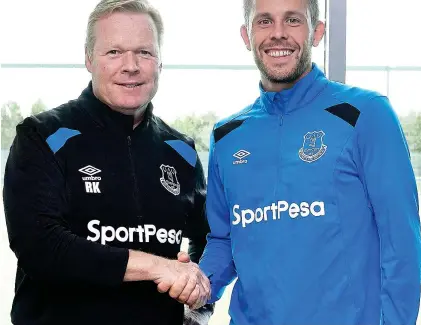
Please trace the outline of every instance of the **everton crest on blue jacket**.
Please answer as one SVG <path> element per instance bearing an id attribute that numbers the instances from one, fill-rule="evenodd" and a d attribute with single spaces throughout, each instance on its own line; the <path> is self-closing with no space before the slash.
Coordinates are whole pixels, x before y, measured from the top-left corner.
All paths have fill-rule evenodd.
<path id="1" fill-rule="evenodd" d="M 419 306 L 420 286 L 420 227 L 416 183 L 404 134 L 388 99 L 376 93 L 329 81 L 314 64 L 312 71 L 290 89 L 277 93 L 269 93 L 262 90 L 256 102 L 239 113 L 217 124 L 212 134 L 209 163 L 207 215 L 211 230 L 200 265 L 211 280 L 213 293 L 212 301 L 219 299 L 227 285 L 236 279 L 230 306 L 231 325 L 415 325 Z"/>

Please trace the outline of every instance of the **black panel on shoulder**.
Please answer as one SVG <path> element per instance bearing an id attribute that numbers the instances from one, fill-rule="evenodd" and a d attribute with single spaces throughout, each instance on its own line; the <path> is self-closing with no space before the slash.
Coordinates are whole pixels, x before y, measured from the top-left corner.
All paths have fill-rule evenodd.
<path id="1" fill-rule="evenodd" d="M 330 107 L 326 109 L 325 110 L 349 123 L 351 126 L 355 127 L 356 124 L 360 114 L 360 111 L 355 107 L 347 103 L 344 103 Z"/>
<path id="2" fill-rule="evenodd" d="M 215 129 L 214 133 L 215 143 L 222 139 L 225 136 L 232 131 L 240 126 L 245 121 L 243 120 L 233 120 Z"/>

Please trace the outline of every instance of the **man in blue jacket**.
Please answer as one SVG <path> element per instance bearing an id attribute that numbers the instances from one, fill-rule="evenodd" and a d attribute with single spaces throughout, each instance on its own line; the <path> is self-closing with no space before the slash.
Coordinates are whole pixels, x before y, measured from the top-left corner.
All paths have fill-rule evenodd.
<path id="1" fill-rule="evenodd" d="M 212 132 L 209 163 L 207 215 L 211 230 L 200 265 L 212 283 L 212 303 L 220 298 L 226 286 L 237 278 L 231 299 L 230 312 L 231 325 L 414 325 L 417 318 L 420 294 L 420 227 L 416 183 L 405 138 L 397 117 L 387 98 L 374 92 L 329 81 L 311 60 L 311 47 L 319 45 L 326 27 L 318 19 L 318 5 L 316 0 L 244 0 L 246 24 L 240 29 L 247 49 L 251 51 L 261 74 L 260 97 L 242 111 L 218 123 Z"/>

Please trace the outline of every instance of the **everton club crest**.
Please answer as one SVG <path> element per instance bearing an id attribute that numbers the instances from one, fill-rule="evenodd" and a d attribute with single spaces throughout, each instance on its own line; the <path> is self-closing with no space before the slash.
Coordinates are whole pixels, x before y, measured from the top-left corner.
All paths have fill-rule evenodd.
<path id="1" fill-rule="evenodd" d="M 305 162 L 310 163 L 315 161 L 322 157 L 326 153 L 327 147 L 323 142 L 323 136 L 326 134 L 322 131 L 312 131 L 314 132 L 309 132 L 304 136 L 304 140 L 303 147 L 299 151 L 299 158 Z"/>
<path id="2" fill-rule="evenodd" d="M 174 167 L 161 164 L 160 168 L 162 172 L 162 176 L 160 179 L 160 181 L 164 188 L 174 195 L 179 195 L 180 193 L 180 185 L 176 176 L 177 172 Z"/>

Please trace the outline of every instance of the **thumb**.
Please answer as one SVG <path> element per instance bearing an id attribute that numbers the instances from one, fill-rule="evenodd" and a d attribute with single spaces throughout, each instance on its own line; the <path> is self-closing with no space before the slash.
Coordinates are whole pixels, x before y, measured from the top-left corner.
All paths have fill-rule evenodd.
<path id="1" fill-rule="evenodd" d="M 190 262 L 190 258 L 189 256 L 186 252 L 182 252 L 182 251 L 177 254 L 177 258 L 179 262 L 188 263 Z"/>
<path id="2" fill-rule="evenodd" d="M 158 292 L 163 293 L 167 292 L 170 288 L 172 286 L 170 285 L 169 284 L 164 282 L 160 282 L 157 286 L 157 288 Z"/>

